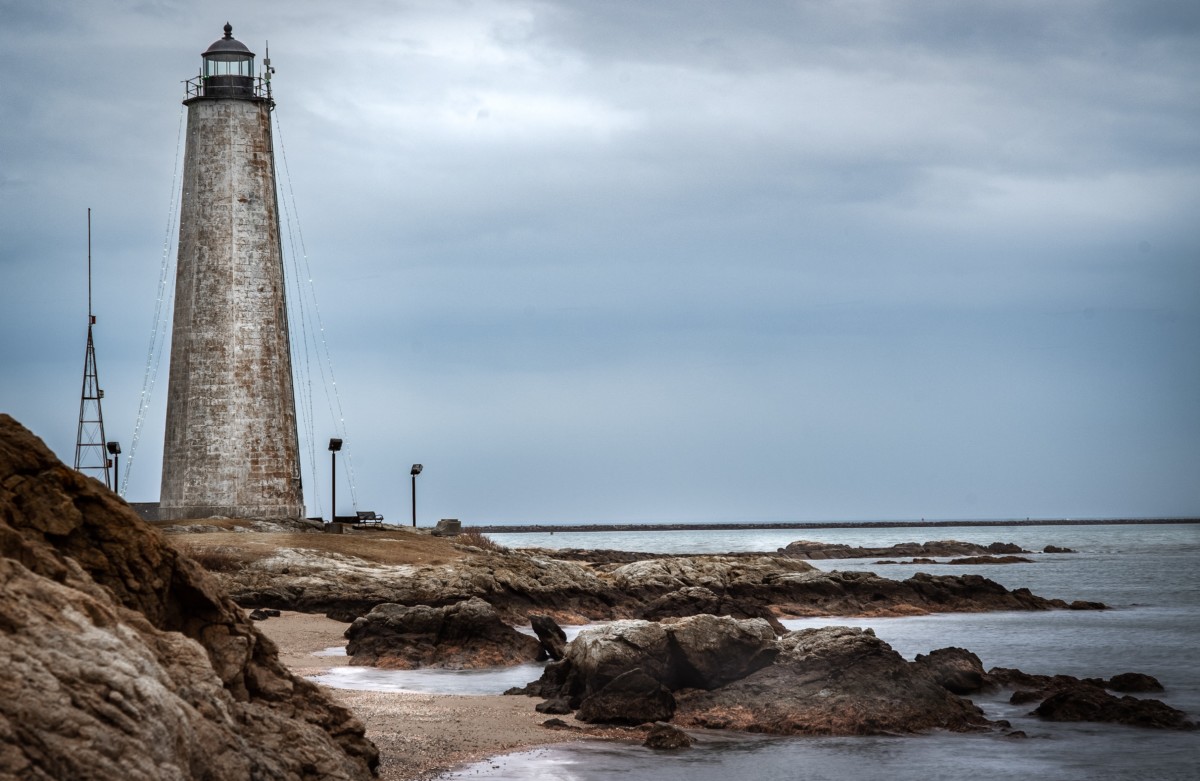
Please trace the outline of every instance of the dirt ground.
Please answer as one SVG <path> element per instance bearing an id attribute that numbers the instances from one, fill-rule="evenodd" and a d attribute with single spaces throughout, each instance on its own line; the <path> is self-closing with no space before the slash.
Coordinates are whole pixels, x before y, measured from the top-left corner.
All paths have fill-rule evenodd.
<path id="1" fill-rule="evenodd" d="M 168 534 L 168 540 L 195 558 L 202 559 L 205 551 L 224 551 L 250 561 L 268 557 L 280 548 L 301 548 L 342 554 L 381 564 L 437 565 L 472 557 L 462 544 L 471 540 L 468 536 L 454 538 L 434 537 L 426 531 L 400 528 L 351 530 L 344 534 L 289 532 L 232 531 L 240 522 L 221 519 L 197 522 L 231 530 L 217 532 Z"/>

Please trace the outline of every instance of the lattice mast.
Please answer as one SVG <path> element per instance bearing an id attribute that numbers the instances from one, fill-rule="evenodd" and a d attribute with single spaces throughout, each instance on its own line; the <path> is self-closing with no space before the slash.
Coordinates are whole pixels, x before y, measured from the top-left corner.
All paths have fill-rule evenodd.
<path id="1" fill-rule="evenodd" d="M 102 410 L 103 391 L 99 386 L 93 332 L 96 321 L 92 305 L 91 218 L 91 210 L 89 207 L 87 220 L 88 232 L 87 269 L 88 287 L 88 320 L 86 348 L 74 464 L 75 469 L 102 481 L 109 488 L 113 488 L 109 469 L 112 465 L 107 453 Z"/>

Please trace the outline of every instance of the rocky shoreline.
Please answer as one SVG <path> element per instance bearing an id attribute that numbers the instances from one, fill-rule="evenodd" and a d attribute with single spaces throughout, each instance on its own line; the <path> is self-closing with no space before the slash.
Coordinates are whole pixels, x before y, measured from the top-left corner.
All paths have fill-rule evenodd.
<path id="1" fill-rule="evenodd" d="M 921 572 L 905 580 L 892 580 L 869 572 L 821 570 L 794 556 L 781 554 L 662 556 L 619 564 L 564 560 L 551 551 L 471 549 L 465 558 L 427 566 L 371 564 L 321 550 L 314 539 L 310 547 L 291 547 L 217 575 L 238 604 L 325 614 L 346 622 L 367 614 L 378 604 L 441 607 L 477 597 L 489 603 L 509 624 L 527 623 L 529 613 L 547 613 L 560 622 L 574 624 L 629 618 L 656 619 L 706 613 L 773 619 L 783 616 L 894 616 L 930 613 L 1000 610 L 1104 609 L 1100 603 L 1040 597 L 1023 588 L 1010 590 L 980 575 L 933 575 Z"/>
<path id="2" fill-rule="evenodd" d="M 790 734 L 904 734 L 929 730 L 1005 730 L 966 699 L 973 692 L 1007 685 L 1044 719 L 1101 721 L 1173 729 L 1193 728 L 1184 715 L 1151 698 L 1129 696 L 1162 686 L 1134 672 L 1107 680 L 1040 676 L 983 667 L 968 650 L 940 649 L 909 663 L 869 630 L 838 627 L 787 632 L 779 619 L 794 616 L 900 616 L 963 611 L 1105 609 L 1101 603 L 1047 598 L 976 575 L 920 573 L 901 581 L 866 572 L 821 571 L 805 559 L 871 551 L 798 543 L 774 554 L 655 556 L 626 561 L 603 552 L 571 558 L 554 551 L 507 550 L 476 537 L 473 547 L 404 530 L 341 535 L 314 533 L 306 527 L 212 519 L 200 522 L 204 535 L 177 524 L 169 537 L 150 527 L 114 494 L 58 462 L 43 444 L 6 415 L 0 419 L 0 640 L 0 775 L 27 778 L 155 779 L 159 778 L 412 779 L 459 761 L 584 736 L 682 746 L 689 740 L 680 727 Z M 465 669 L 549 658 L 544 675 L 519 691 L 542 701 L 516 697 L 483 699 L 335 692 L 306 681 L 313 655 L 267 637 L 289 621 L 313 626 L 303 644 L 323 642 L 336 630 L 347 640 L 348 664 L 405 668 L 436 666 Z M 902 550 L 939 556 L 1008 554 L 1001 543 L 975 551 L 945 540 Z M 608 622 L 568 641 L 556 623 Z M 408 735 L 411 719 L 432 722 L 415 744 Z M 484 721 L 449 735 L 437 725 Z"/>

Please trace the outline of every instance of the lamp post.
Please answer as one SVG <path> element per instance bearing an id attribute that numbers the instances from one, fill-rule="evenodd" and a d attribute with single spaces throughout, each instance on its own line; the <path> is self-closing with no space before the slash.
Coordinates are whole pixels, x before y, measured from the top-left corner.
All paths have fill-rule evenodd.
<path id="1" fill-rule="evenodd" d="M 122 453 L 120 443 L 116 441 L 110 441 L 106 443 L 107 452 L 113 457 L 108 460 L 108 464 L 114 468 L 113 490 L 120 494 L 119 483 L 119 455 Z"/>
<path id="2" fill-rule="evenodd" d="M 412 481 L 412 524 L 413 528 L 416 528 L 416 477 L 423 469 L 423 464 L 414 464 L 410 472 Z"/>
<path id="3" fill-rule="evenodd" d="M 343 444 L 343 440 L 338 438 L 330 438 L 328 449 L 331 453 L 331 516 L 330 523 L 336 523 L 336 453 L 341 450 Z"/>

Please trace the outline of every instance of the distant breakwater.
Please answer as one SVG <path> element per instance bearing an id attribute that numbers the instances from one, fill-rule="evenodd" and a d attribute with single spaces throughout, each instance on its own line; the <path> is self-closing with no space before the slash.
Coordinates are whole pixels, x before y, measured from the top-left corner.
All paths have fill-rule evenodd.
<path id="1" fill-rule="evenodd" d="M 918 521 L 797 522 L 753 523 L 595 523 L 574 525 L 564 524 L 482 525 L 463 526 L 464 530 L 487 534 L 513 533 L 586 532 L 704 531 L 779 530 L 818 529 L 977 527 L 1048 526 L 1138 525 L 1185 524 L 1200 524 L 1200 518 L 1164 518 L 1160 519 L 1044 519 L 974 521 L 966 520 Z"/>

